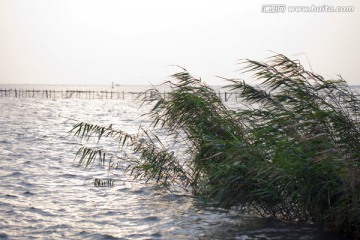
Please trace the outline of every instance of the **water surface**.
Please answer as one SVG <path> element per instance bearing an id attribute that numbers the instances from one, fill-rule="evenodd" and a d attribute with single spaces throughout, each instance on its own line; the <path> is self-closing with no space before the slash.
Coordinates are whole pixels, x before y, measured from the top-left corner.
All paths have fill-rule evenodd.
<path id="1" fill-rule="evenodd" d="M 0 239 L 327 239 L 339 239 L 330 235 L 320 235 L 315 228 L 309 225 L 302 226 L 282 223 L 278 221 L 262 219 L 256 216 L 240 215 L 233 211 L 228 212 L 209 207 L 185 193 L 170 193 L 151 184 L 133 180 L 129 175 L 119 171 L 111 174 L 96 166 L 89 172 L 75 166 L 73 159 L 79 146 L 77 141 L 66 134 L 72 127 L 72 122 L 67 122 L 65 117 L 96 123 L 106 126 L 112 123 L 114 128 L 120 128 L 129 132 L 136 132 L 140 124 L 146 124 L 148 120 L 140 117 L 147 108 L 138 110 L 139 103 L 130 99 L 126 100 L 47 99 L 19 98 L 0 98 L 1 113 L 0 120 Z M 113 188 L 96 188 L 91 185 L 91 178 L 116 178 Z"/>

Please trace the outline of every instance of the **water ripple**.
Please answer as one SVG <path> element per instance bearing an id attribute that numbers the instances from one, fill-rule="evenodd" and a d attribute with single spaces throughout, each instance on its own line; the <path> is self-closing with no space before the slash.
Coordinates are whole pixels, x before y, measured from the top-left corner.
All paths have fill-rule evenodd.
<path id="1" fill-rule="evenodd" d="M 315 239 L 321 239 L 314 228 L 307 226 L 297 228 L 277 223 L 271 224 L 253 216 L 240 216 L 235 212 L 222 211 L 205 206 L 194 198 L 181 194 L 172 194 L 149 184 L 134 180 L 120 170 L 116 176 L 115 186 L 111 188 L 96 188 L 91 185 L 91 178 L 108 178 L 107 172 L 96 166 L 90 172 L 74 166 L 73 159 L 79 144 L 67 135 L 72 126 L 63 116 L 100 124 L 105 126 L 112 123 L 133 134 L 143 120 L 140 116 L 146 109 L 138 111 L 138 103 L 130 100 L 114 101 L 74 99 L 44 99 L 0 98 L 0 104 L 3 112 L 0 116 L 0 196 L 0 239 L 155 239 L 301 239 L 309 236 Z"/>

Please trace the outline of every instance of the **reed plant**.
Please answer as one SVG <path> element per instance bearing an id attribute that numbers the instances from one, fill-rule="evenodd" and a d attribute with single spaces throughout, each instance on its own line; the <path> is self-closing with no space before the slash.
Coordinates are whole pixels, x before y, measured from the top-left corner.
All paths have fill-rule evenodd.
<path id="1" fill-rule="evenodd" d="M 129 170 L 135 177 L 144 178 L 166 186 L 176 185 L 193 191 L 194 195 L 204 197 L 219 207 L 228 208 L 236 208 L 242 212 L 251 212 L 267 217 L 275 217 L 283 220 L 314 223 L 322 229 L 345 233 L 360 239 L 360 170 L 359 166 L 360 154 L 360 98 L 339 75 L 338 79 L 326 80 L 321 76 L 310 71 L 305 70 L 299 62 L 278 54 L 263 62 L 247 60 L 242 63 L 244 72 L 252 72 L 257 84 L 251 85 L 239 79 L 229 79 L 227 88 L 239 93 L 239 107 L 235 110 L 226 106 L 213 89 L 183 69 L 171 77 L 167 84 L 171 89 L 166 98 L 155 88 L 149 90 L 153 94 L 143 94 L 143 104 L 151 104 L 151 109 L 147 115 L 153 120 L 147 129 L 141 128 L 138 134 L 133 135 L 108 127 L 103 127 L 83 122 L 77 123 L 71 131 L 74 135 L 84 139 L 94 136 L 100 140 L 109 136 L 120 144 L 119 153 L 125 155 Z M 89 168 L 97 158 L 103 166 L 106 161 L 105 153 L 102 149 L 83 147 L 78 150 L 79 163 Z M 158 134 L 159 129 L 181 145 L 180 153 L 163 143 Z"/>

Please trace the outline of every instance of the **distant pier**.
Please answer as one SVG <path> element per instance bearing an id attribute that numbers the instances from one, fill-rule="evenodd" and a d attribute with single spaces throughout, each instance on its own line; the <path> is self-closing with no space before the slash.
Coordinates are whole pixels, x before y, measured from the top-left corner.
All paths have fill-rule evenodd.
<path id="1" fill-rule="evenodd" d="M 155 92 L 139 92 L 117 91 L 98 91 L 76 90 L 40 90 L 18 89 L 0 89 L 0 97 L 26 98 L 46 98 L 53 99 L 57 98 L 68 99 L 108 99 L 121 100 L 130 99 L 134 100 L 144 95 L 150 96 L 155 95 Z M 237 100 L 240 93 L 233 92 L 222 92 L 218 91 L 217 93 L 219 97 L 225 101 L 233 100 Z M 169 93 L 164 91 L 157 93 L 166 99 Z"/>

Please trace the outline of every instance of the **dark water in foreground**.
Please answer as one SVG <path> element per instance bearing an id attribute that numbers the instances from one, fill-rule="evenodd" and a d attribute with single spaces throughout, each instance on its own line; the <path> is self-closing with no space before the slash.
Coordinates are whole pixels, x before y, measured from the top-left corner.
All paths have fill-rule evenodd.
<path id="1" fill-rule="evenodd" d="M 95 167 L 90 171 L 85 171 L 74 166 L 73 159 L 78 146 L 76 142 L 66 135 L 71 128 L 71 123 L 66 123 L 62 116 L 71 117 L 104 125 L 113 123 L 115 127 L 130 131 L 136 131 L 138 125 L 147 121 L 139 117 L 138 103 L 128 100 L 115 101 L 111 100 L 47 99 L 0 98 L 1 113 L 0 120 L 0 239 L 305 239 L 341 239 L 330 234 L 321 234 L 312 226 L 287 224 L 272 220 L 261 219 L 255 216 L 241 215 L 207 207 L 195 199 L 182 193 L 174 194 L 167 192 L 152 185 L 137 181 L 120 171 L 109 176 L 107 172 Z M 117 179 L 113 188 L 95 188 L 86 180 L 94 177 L 103 178 L 111 177 Z"/>

